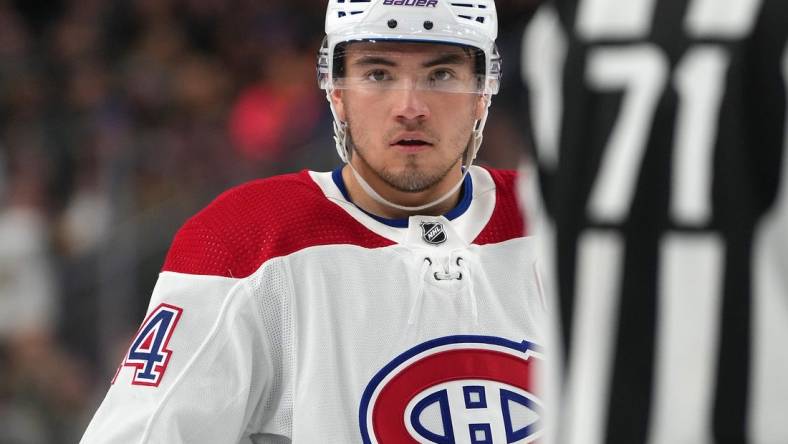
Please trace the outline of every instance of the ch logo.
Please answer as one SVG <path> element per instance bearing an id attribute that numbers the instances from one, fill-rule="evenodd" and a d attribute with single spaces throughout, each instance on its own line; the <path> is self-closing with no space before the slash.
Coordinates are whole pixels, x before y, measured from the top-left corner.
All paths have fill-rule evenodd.
<path id="1" fill-rule="evenodd" d="M 478 381 L 455 381 L 439 385 L 422 393 L 412 401 L 406 410 L 406 427 L 412 436 L 423 442 L 446 444 L 458 442 L 468 442 L 472 444 L 481 444 L 529 442 L 536 438 L 536 433 L 539 429 L 539 403 L 529 392 L 505 384 L 489 381 Z"/>
<path id="2" fill-rule="evenodd" d="M 453 336 L 433 340 L 415 347 L 394 359 L 373 378 L 363 395 L 359 418 L 363 442 L 385 444 L 393 443 L 456 444 L 530 443 L 541 436 L 541 402 L 533 393 L 532 384 L 533 365 L 538 365 L 540 354 L 534 350 L 538 347 L 526 341 L 518 343 L 501 338 L 481 336 Z"/>
<path id="3" fill-rule="evenodd" d="M 420 225 L 422 229 L 422 236 L 423 240 L 429 244 L 434 245 L 439 245 L 443 243 L 447 240 L 447 236 L 443 224 L 439 222 L 421 222 Z"/>

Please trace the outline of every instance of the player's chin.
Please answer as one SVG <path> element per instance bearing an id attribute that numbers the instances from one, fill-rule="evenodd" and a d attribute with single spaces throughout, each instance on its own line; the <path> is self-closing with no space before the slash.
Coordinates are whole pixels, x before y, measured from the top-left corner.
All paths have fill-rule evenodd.
<path id="1" fill-rule="evenodd" d="M 440 176 L 433 171 L 416 168 L 406 168 L 397 174 L 390 175 L 390 183 L 394 185 L 399 191 L 411 193 L 419 193 L 430 190 L 440 181 Z"/>

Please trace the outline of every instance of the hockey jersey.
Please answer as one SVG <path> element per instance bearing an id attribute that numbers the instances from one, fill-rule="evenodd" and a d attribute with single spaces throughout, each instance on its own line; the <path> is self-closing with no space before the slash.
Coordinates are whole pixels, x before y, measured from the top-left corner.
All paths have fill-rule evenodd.
<path id="1" fill-rule="evenodd" d="M 348 199 L 340 171 L 319 173 L 309 171 L 251 182 L 225 193 L 190 220 L 178 232 L 153 293 L 148 312 L 121 365 L 104 400 L 82 439 L 82 443 L 369 443 L 450 442 L 457 443 L 530 442 L 541 433 L 541 401 L 532 388 L 534 372 L 540 361 L 541 323 L 544 307 L 532 238 L 524 236 L 524 222 L 515 202 L 513 173 L 472 167 L 458 205 L 444 216 L 413 216 L 404 220 L 386 220 L 364 212 Z"/>

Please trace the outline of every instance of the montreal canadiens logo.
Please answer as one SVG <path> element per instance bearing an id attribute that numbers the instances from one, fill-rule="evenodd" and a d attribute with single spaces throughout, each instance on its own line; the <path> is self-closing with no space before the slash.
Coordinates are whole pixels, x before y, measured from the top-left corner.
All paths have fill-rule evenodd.
<path id="1" fill-rule="evenodd" d="M 519 343 L 491 336 L 452 336 L 437 339 L 421 344 L 401 354 L 374 376 L 364 392 L 359 411 L 360 430 L 364 443 L 394 444 L 415 443 L 458 444 L 529 443 L 538 439 L 541 433 L 541 401 L 534 395 L 533 384 L 534 369 L 541 357 L 538 346 L 525 341 Z"/>

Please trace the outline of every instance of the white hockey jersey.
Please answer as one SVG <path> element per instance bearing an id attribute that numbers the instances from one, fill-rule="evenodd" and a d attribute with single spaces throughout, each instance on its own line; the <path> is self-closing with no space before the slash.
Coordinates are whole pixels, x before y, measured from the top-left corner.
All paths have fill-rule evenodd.
<path id="1" fill-rule="evenodd" d="M 406 220 L 389 220 L 369 215 L 349 201 L 340 172 L 304 172 L 251 182 L 226 193 L 186 223 L 176 236 L 151 299 L 148 314 L 123 361 L 105 399 L 83 437 L 82 443 L 389 443 L 454 443 L 531 442 L 541 433 L 540 400 L 532 388 L 534 370 L 540 360 L 541 325 L 544 308 L 532 239 L 524 236 L 524 223 L 514 195 L 515 173 L 471 167 L 459 205 L 442 217 L 414 216 Z"/>

